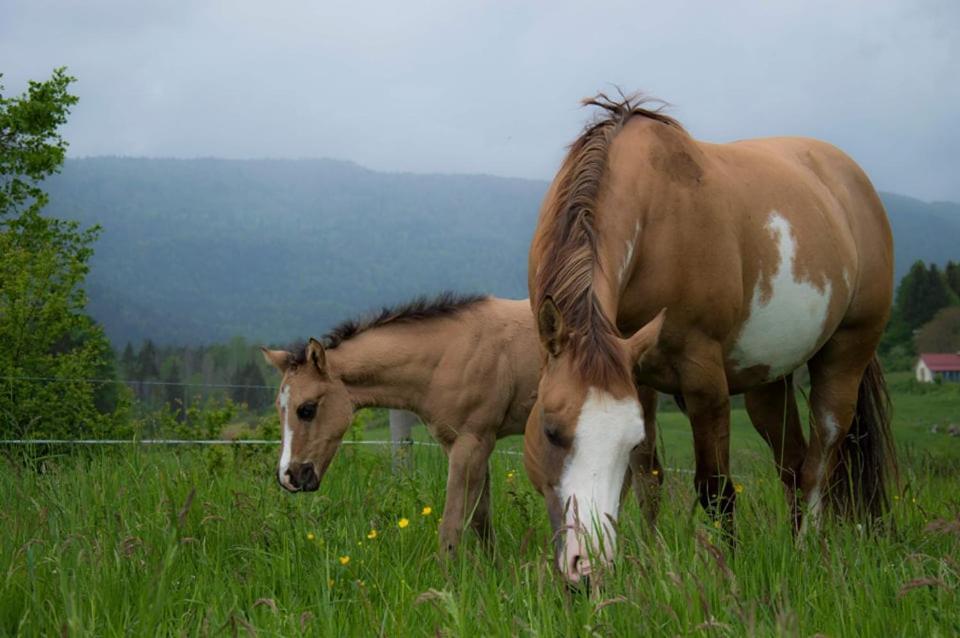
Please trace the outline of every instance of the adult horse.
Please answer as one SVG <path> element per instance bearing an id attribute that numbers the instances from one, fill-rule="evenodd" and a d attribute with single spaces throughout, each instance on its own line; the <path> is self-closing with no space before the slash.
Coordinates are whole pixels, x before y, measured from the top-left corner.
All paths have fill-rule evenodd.
<path id="1" fill-rule="evenodd" d="M 544 200 L 529 254 L 529 290 L 544 357 L 538 400 L 525 433 L 525 462 L 530 478 L 543 495 L 558 539 L 558 567 L 574 583 L 590 573 L 589 553 L 608 561 L 613 552 L 620 491 L 627 464 L 642 472 L 657 468 L 654 425 L 646 419 L 638 387 L 648 386 L 680 397 L 692 425 L 696 461 L 695 486 L 700 504 L 732 532 L 735 492 L 729 476 L 730 394 L 744 393 L 750 420 L 772 448 L 798 527 L 805 510 L 816 525 L 825 501 L 848 513 L 877 514 L 886 504 L 885 480 L 893 460 L 885 388 L 874 352 L 889 314 L 892 290 L 892 239 L 884 209 L 868 178 L 852 160 L 830 144 L 803 138 L 769 138 L 714 145 L 694 140 L 677 121 L 630 98 L 613 101 L 602 94 L 584 103 L 600 108 L 601 116 L 574 141 Z M 792 372 L 805 363 L 810 371 L 811 438 L 808 446 L 800 424 L 792 381 Z M 798 487 L 806 505 L 793 499 Z"/>
<path id="2" fill-rule="evenodd" d="M 522 432 L 533 403 L 538 374 L 538 346 L 528 302 L 448 293 L 433 299 L 420 298 L 359 321 L 345 321 L 325 336 L 323 342 L 313 339 L 296 352 L 263 349 L 264 358 L 283 375 L 276 402 L 283 431 L 277 478 L 287 491 L 316 491 L 358 408 L 375 406 L 411 410 L 423 418 L 431 435 L 443 447 L 449 462 L 446 500 L 439 536 L 441 550 L 446 553 L 457 547 L 465 523 L 470 523 L 483 539 L 492 539 L 488 461 L 498 438 Z"/>

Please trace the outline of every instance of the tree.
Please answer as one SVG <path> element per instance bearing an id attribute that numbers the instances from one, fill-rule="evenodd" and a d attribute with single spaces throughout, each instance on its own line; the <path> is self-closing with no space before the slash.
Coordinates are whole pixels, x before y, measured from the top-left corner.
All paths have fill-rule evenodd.
<path id="1" fill-rule="evenodd" d="M 236 369 L 229 382 L 234 386 L 231 390 L 231 396 L 234 402 L 244 404 L 254 411 L 258 411 L 267 405 L 271 399 L 269 392 L 265 387 L 266 383 L 260 369 L 256 363 L 251 360 L 245 365 Z"/>
<path id="2" fill-rule="evenodd" d="M 950 295 L 945 278 L 934 264 L 928 269 L 922 261 L 917 261 L 912 266 L 909 272 L 901 281 L 897 289 L 896 300 L 894 311 L 896 319 L 901 320 L 909 330 L 915 330 L 932 319 L 936 312 L 950 304 Z"/>
<path id="3" fill-rule="evenodd" d="M 163 390 L 164 399 L 167 404 L 178 415 L 178 420 L 182 420 L 186 407 L 186 389 L 182 382 L 182 371 L 180 362 L 178 357 L 172 355 L 164 363 L 161 379 L 164 383 Z"/>
<path id="4" fill-rule="evenodd" d="M 74 79 L 58 68 L 47 82 L 30 82 L 26 94 L 11 98 L 5 97 L 0 84 L 0 344 L 0 433 L 17 436 L 91 435 L 111 427 L 111 416 L 98 409 L 111 401 L 103 399 L 102 386 L 89 381 L 105 370 L 112 370 L 111 351 L 101 328 L 83 313 L 87 298 L 82 286 L 99 228 L 81 229 L 77 223 L 45 217 L 40 213 L 48 198 L 38 184 L 62 165 L 67 145 L 57 131 L 78 99 L 67 91 Z"/>
<path id="5" fill-rule="evenodd" d="M 940 310 L 930 322 L 921 327 L 915 338 L 916 347 L 918 352 L 938 352 L 949 353 L 960 352 L 960 306 L 953 306 Z"/>
<path id="6" fill-rule="evenodd" d="M 136 356 L 132 344 L 128 341 L 125 347 L 120 360 L 120 370 L 124 378 L 131 379 L 135 378 L 136 370 Z"/>
<path id="7" fill-rule="evenodd" d="M 158 392 L 157 385 L 148 385 L 144 382 L 158 381 L 160 376 L 157 351 L 153 341 L 148 338 L 142 345 L 137 355 L 134 378 L 138 383 L 138 398 L 142 401 L 151 401 L 162 396 L 162 392 Z"/>
<path id="8" fill-rule="evenodd" d="M 960 297 L 960 263 L 949 261 L 946 265 L 944 271 L 944 276 L 948 285 L 956 297 Z"/>

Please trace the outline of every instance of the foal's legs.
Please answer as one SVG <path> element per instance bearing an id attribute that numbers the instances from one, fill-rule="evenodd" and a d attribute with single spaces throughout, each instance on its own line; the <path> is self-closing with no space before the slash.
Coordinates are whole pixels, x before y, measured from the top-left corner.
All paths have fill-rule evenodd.
<path id="1" fill-rule="evenodd" d="M 493 450 L 495 441 L 491 438 L 477 436 L 470 433 L 464 433 L 459 436 L 448 449 L 448 475 L 446 501 L 439 533 L 440 550 L 444 553 L 452 553 L 459 545 L 465 523 L 470 519 L 482 538 L 488 539 L 492 537 L 492 530 L 489 509 L 489 483 L 488 460 Z"/>
<path id="2" fill-rule="evenodd" d="M 803 528 L 808 528 L 808 521 L 815 528 L 819 528 L 822 510 L 838 458 L 838 451 L 851 426 L 857 404 L 859 387 L 865 369 L 873 355 L 873 348 L 866 348 L 864 344 L 870 341 L 860 331 L 846 330 L 837 332 L 808 363 L 811 380 L 811 439 L 808 451 L 802 467 L 801 485 L 809 510 L 809 518 L 804 521 Z"/>
<path id="3" fill-rule="evenodd" d="M 715 519 L 720 520 L 730 538 L 734 538 L 734 515 L 736 495 L 730 477 L 729 455 L 730 435 L 730 404 L 728 387 L 719 344 L 705 344 L 702 348 L 688 353 L 686 359 L 689 363 L 682 369 L 681 390 L 693 431 L 696 467 L 694 482 L 699 501 L 707 513 Z"/>
<path id="4" fill-rule="evenodd" d="M 663 472 L 657 453 L 657 431 L 656 426 L 657 392 L 651 388 L 642 385 L 638 389 L 638 394 L 643 411 L 645 434 L 644 441 L 630 453 L 630 470 L 633 489 L 641 509 L 651 529 L 655 528 L 660 504 L 660 490 L 664 479 Z"/>
<path id="5" fill-rule="evenodd" d="M 491 545 L 494 540 L 494 532 L 492 523 L 491 508 L 491 479 L 489 469 L 489 462 L 484 463 L 484 474 L 482 478 L 482 485 L 479 497 L 473 510 L 473 514 L 471 520 L 471 526 L 483 542 L 487 545 Z"/>
<path id="6" fill-rule="evenodd" d="M 806 453 L 806 444 L 798 412 L 792 374 L 785 378 L 753 389 L 745 393 L 745 402 L 747 411 L 754 427 L 767 442 L 772 450 L 779 475 L 784 487 L 788 506 L 791 511 L 795 531 L 799 530 L 802 509 L 797 502 L 797 491 L 800 486 L 800 474 Z"/>

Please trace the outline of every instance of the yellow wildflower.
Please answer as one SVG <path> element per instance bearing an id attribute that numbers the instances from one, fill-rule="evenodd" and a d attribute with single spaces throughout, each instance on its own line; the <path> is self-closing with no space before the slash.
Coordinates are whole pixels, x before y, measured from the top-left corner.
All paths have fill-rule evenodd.
<path id="1" fill-rule="evenodd" d="M 308 532 L 306 535 L 306 537 L 308 541 L 312 541 L 316 538 L 314 533 L 312 532 Z"/>
<path id="2" fill-rule="evenodd" d="M 424 506 L 421 512 L 422 517 L 423 516 L 427 516 L 431 515 L 433 509 L 429 506 Z"/>
<path id="3" fill-rule="evenodd" d="M 375 529 L 371 529 L 368 533 L 366 537 L 368 538 L 366 539 L 372 540 L 376 539 L 378 535 L 377 531 Z"/>
<path id="4" fill-rule="evenodd" d="M 742 493 L 744 489 L 744 485 L 742 484 L 735 484 L 735 492 L 739 494 L 740 493 Z"/>
<path id="5" fill-rule="evenodd" d="M 398 522 L 398 527 L 402 529 L 407 527 L 409 524 L 409 520 L 406 518 L 400 518 Z"/>
<path id="6" fill-rule="evenodd" d="M 350 561 L 350 557 L 345 555 L 338 558 L 341 565 L 346 566 Z"/>
<path id="7" fill-rule="evenodd" d="M 651 471 L 652 476 L 658 476 L 660 472 L 656 469 L 655 469 Z"/>

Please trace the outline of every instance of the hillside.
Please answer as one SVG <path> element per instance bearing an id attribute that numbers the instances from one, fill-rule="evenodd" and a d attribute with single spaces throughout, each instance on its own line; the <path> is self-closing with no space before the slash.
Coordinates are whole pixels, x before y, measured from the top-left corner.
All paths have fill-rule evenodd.
<path id="1" fill-rule="evenodd" d="M 205 343 L 239 334 L 258 340 L 277 342 L 322 332 L 335 321 L 379 305 L 446 288 L 516 297 L 526 297 L 526 253 L 546 182 L 475 175 L 421 175 L 377 173 L 350 163 L 328 160 L 188 160 L 93 158 L 68 160 L 62 173 L 49 181 L 49 214 L 103 225 L 88 283 L 91 314 L 102 323 L 116 345 L 149 337 L 164 343 Z M 897 278 L 917 259 L 941 261 L 960 257 L 960 204 L 930 204 L 898 195 L 884 194 L 897 244 Z"/>

